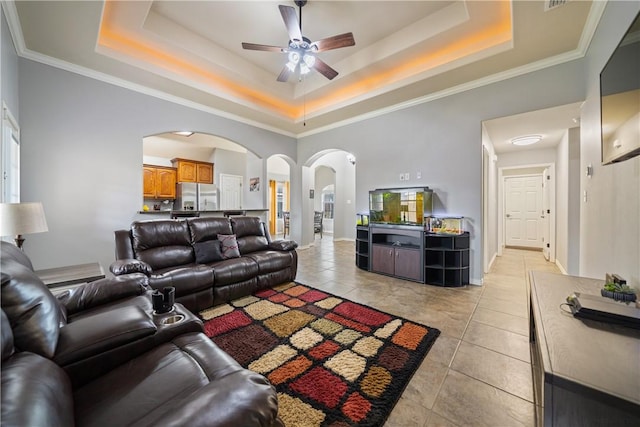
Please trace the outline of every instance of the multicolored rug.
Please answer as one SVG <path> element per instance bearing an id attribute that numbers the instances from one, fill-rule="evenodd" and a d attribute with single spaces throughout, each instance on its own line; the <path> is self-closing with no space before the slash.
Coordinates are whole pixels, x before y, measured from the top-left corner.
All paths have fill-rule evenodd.
<path id="1" fill-rule="evenodd" d="M 205 333 L 219 346 L 245 367 L 266 376 L 277 389 L 279 402 L 279 415 L 287 427 L 318 426 L 382 426 L 414 373 L 439 335 L 439 331 L 297 283 L 289 283 L 199 313 L 205 321 Z"/>

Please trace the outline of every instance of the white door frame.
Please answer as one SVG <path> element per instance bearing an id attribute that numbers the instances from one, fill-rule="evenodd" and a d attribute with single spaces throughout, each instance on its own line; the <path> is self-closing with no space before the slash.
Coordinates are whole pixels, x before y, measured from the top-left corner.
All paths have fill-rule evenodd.
<path id="1" fill-rule="evenodd" d="M 504 194 L 505 188 L 504 181 L 505 179 L 504 170 L 520 170 L 534 168 L 539 168 L 541 169 L 548 168 L 549 176 L 548 180 L 543 175 L 543 180 L 549 184 L 549 197 L 550 201 L 549 206 L 550 211 L 549 216 L 549 261 L 555 264 L 556 254 L 556 192 L 555 163 L 546 163 L 544 164 L 533 164 L 498 168 L 498 213 L 498 256 L 502 256 L 505 245 L 505 223 L 504 219 L 505 199 Z M 508 175 L 512 177 L 518 175 Z M 544 174 L 541 170 L 540 175 Z"/>
<path id="2" fill-rule="evenodd" d="M 537 208 L 534 214 L 535 216 L 536 230 L 535 232 L 537 239 L 535 246 L 529 246 L 525 235 L 519 236 L 525 240 L 513 246 L 516 246 L 535 249 L 543 249 L 545 231 L 542 227 L 546 224 L 541 221 L 541 217 L 543 206 L 543 173 L 525 173 L 527 174 L 509 175 L 504 177 L 505 191 L 505 211 L 501 213 L 504 217 L 509 217 L 508 207 L 506 202 L 508 197 L 509 191 L 508 182 L 512 180 L 523 180 L 528 183 L 530 179 L 534 179 L 538 182 L 535 183 L 536 198 Z M 509 221 L 505 221 L 505 244 L 506 246 L 506 241 L 509 237 L 508 229 Z M 519 220 L 533 219 L 527 217 L 529 213 L 527 212 L 521 212 L 522 216 Z M 523 198 L 520 202 L 525 203 Z M 527 234 L 525 230 L 522 234 Z"/>

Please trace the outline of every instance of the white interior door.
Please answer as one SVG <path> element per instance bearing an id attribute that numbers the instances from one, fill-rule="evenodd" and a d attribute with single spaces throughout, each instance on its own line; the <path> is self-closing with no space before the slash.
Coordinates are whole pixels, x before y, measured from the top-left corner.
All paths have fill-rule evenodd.
<path id="1" fill-rule="evenodd" d="M 220 209 L 225 210 L 242 209 L 242 187 L 243 177 L 241 176 L 224 174 L 220 174 Z"/>
<path id="2" fill-rule="evenodd" d="M 514 246 L 538 248 L 543 248 L 542 221 L 541 215 L 542 207 L 542 176 L 535 176 L 509 177 L 505 179 L 505 242 L 507 246 Z"/>
<path id="3" fill-rule="evenodd" d="M 550 182 L 547 177 L 549 177 L 549 169 L 545 168 L 542 175 L 542 205 L 543 203 L 541 214 L 542 221 L 543 245 L 543 253 L 546 260 L 549 261 L 550 257 L 550 220 L 549 216 L 550 208 Z"/>

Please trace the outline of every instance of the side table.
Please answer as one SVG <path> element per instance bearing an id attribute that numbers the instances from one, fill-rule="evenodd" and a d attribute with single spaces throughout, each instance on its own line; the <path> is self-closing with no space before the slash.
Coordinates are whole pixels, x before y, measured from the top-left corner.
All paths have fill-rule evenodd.
<path id="1" fill-rule="evenodd" d="M 74 287 L 80 284 L 104 278 L 105 276 L 104 269 L 98 262 L 90 263 L 40 270 L 34 271 L 47 287 L 51 289 L 54 293 Z"/>

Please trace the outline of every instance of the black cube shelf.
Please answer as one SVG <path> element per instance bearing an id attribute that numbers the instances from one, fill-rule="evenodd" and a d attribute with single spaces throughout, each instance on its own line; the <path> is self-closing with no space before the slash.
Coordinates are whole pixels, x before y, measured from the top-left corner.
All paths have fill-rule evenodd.
<path id="1" fill-rule="evenodd" d="M 451 287 L 457 287 L 464 286 L 469 284 L 470 240 L 469 232 L 466 232 L 460 235 L 452 235 L 425 233 L 425 282 L 428 284 Z"/>

